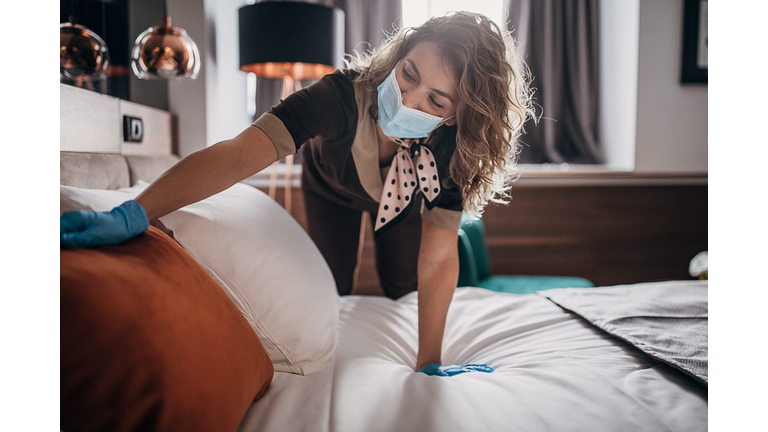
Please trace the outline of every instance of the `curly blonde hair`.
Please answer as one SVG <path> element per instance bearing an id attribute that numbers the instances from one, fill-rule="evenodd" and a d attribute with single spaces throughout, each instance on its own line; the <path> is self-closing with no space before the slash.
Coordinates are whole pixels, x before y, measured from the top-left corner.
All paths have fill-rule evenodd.
<path id="1" fill-rule="evenodd" d="M 519 55 L 517 45 L 508 30 L 501 28 L 488 18 L 480 14 L 467 12 L 454 12 L 441 17 L 435 17 L 418 27 L 401 28 L 392 33 L 379 48 L 362 55 L 357 54 L 346 61 L 347 68 L 360 73 L 355 79 L 370 90 L 375 90 L 397 64 L 419 43 L 427 41 L 435 43 L 442 57 L 453 69 L 458 80 L 459 102 L 457 108 L 456 149 L 451 157 L 450 174 L 454 182 L 460 187 L 464 210 L 475 218 L 480 216 L 488 202 L 506 203 L 510 200 L 509 191 L 518 174 L 516 166 L 518 151 L 518 139 L 527 118 L 535 118 L 531 98 L 529 71 Z"/>

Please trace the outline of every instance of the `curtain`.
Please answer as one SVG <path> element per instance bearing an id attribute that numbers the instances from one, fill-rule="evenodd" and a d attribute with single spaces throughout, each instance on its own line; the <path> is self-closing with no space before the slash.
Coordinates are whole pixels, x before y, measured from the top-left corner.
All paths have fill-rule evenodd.
<path id="1" fill-rule="evenodd" d="M 341 8 L 345 13 L 345 54 L 351 54 L 356 51 L 361 53 L 379 46 L 386 37 L 385 31 L 391 34 L 395 25 L 400 26 L 402 22 L 402 9 L 401 0 L 317 0 L 308 2 Z M 257 79 L 256 100 L 256 114 L 254 119 L 269 111 L 280 99 L 282 80 L 259 78 Z M 317 80 L 304 80 L 301 85 L 307 86 Z"/>
<path id="2" fill-rule="evenodd" d="M 599 47 L 599 0 L 505 0 L 505 7 L 509 12 L 509 27 L 513 35 L 521 44 L 521 51 L 533 77 L 532 85 L 535 89 L 534 98 L 540 120 L 537 125 L 530 121 L 525 126 L 526 133 L 520 138 L 523 144 L 519 163 L 560 163 L 591 164 L 604 163 L 605 159 L 599 135 L 600 100 Z"/>

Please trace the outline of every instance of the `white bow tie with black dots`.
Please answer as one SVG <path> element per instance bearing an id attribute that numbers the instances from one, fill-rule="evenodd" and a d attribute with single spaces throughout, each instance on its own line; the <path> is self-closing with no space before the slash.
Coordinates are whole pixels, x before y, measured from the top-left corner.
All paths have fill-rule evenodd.
<path id="1" fill-rule="evenodd" d="M 416 193 L 421 192 L 424 196 L 424 201 L 427 208 L 431 210 L 439 201 L 441 189 L 437 167 L 433 154 L 427 146 L 422 144 L 425 139 L 402 139 L 400 148 L 393 159 L 385 182 L 374 229 L 375 236 L 381 234 L 407 216 L 411 210 Z"/>

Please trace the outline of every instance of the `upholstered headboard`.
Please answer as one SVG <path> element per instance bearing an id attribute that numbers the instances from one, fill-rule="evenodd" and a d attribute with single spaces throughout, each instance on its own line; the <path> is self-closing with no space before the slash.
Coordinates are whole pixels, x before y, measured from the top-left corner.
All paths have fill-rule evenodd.
<path id="1" fill-rule="evenodd" d="M 116 189 L 130 187 L 140 180 L 151 183 L 180 159 L 175 154 L 159 155 L 128 155 L 97 153 L 62 152 L 60 154 L 60 185 L 91 189 Z"/>
<path id="2" fill-rule="evenodd" d="M 180 159 L 172 151 L 174 139 L 172 132 L 173 117 L 170 112 L 142 105 L 67 85 L 60 84 L 60 184 L 89 189 L 116 189 L 133 186 L 138 180 L 152 182 Z M 125 141 L 123 131 L 125 117 L 140 119 L 143 136 L 140 142 Z"/>

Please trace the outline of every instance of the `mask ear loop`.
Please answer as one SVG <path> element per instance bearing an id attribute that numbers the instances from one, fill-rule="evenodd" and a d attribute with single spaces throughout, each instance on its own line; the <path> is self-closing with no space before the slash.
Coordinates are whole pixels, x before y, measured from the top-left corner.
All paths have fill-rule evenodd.
<path id="1" fill-rule="evenodd" d="M 432 133 L 447 122 L 450 119 L 455 117 L 455 113 L 454 115 L 444 119 L 430 131 L 427 137 L 421 138 L 422 142 L 419 142 L 419 144 L 424 144 L 430 138 Z"/>
<path id="2" fill-rule="evenodd" d="M 433 131 L 446 124 L 447 121 L 455 117 L 455 114 L 447 118 L 442 119 L 440 123 L 433 129 Z"/>

